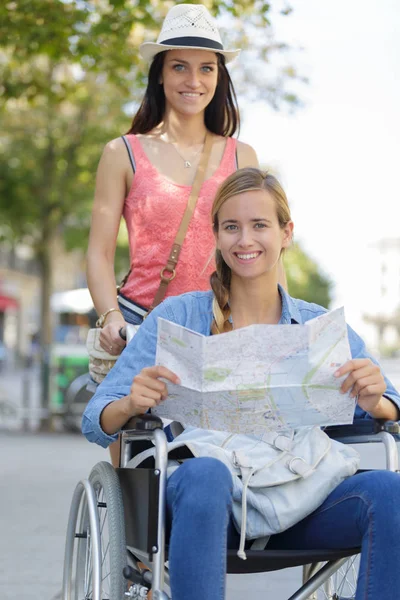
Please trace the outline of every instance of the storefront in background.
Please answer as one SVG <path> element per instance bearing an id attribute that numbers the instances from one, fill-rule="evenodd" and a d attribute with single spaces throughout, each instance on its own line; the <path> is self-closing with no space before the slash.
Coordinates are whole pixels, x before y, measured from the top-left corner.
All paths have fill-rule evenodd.
<path id="1" fill-rule="evenodd" d="M 88 371 L 88 357 L 86 347 L 86 341 L 88 329 L 95 326 L 96 316 L 88 289 L 82 288 L 53 294 L 51 300 L 51 306 L 54 316 L 54 330 L 52 354 L 52 390 L 51 405 L 53 413 L 63 413 L 65 393 L 71 382 L 80 375 Z"/>

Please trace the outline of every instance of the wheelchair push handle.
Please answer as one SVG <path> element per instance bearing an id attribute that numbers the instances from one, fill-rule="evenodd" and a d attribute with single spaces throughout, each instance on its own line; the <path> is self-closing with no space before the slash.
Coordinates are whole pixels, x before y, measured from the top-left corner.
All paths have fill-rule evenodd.
<path id="1" fill-rule="evenodd" d="M 119 334 L 122 339 L 127 343 L 129 343 L 134 336 L 138 328 L 138 325 L 126 324 L 126 325 L 120 328 L 119 330 Z"/>

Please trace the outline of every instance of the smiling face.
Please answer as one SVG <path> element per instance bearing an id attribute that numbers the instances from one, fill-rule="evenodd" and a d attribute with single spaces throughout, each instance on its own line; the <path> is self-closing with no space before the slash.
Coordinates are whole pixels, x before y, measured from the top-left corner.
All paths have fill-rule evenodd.
<path id="1" fill-rule="evenodd" d="M 278 217 L 276 200 L 268 190 L 260 190 L 246 191 L 233 196 L 224 202 L 218 212 L 218 230 L 216 234 L 217 247 L 221 254 L 227 266 L 231 269 L 232 277 L 249 278 L 256 278 L 272 272 L 277 273 L 277 267 L 282 250 L 290 245 L 294 223 L 290 221 L 285 225 L 281 227 Z"/>
<path id="2" fill-rule="evenodd" d="M 172 110 L 185 115 L 191 115 L 203 112 L 213 98 L 218 81 L 218 64 L 216 54 L 210 51 L 186 50 L 171 50 L 166 53 L 160 82 L 163 85 L 166 103 L 166 110 Z"/>

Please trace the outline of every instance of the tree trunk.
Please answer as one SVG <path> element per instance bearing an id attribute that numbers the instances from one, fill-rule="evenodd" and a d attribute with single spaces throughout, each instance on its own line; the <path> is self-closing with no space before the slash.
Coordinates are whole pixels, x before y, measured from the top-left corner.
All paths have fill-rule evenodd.
<path id="1" fill-rule="evenodd" d="M 52 418 L 50 402 L 51 380 L 51 357 L 53 330 L 50 301 L 52 290 L 52 275 L 51 252 L 50 245 L 51 239 L 50 228 L 44 223 L 42 234 L 41 246 L 38 252 L 38 258 L 41 270 L 41 287 L 40 310 L 40 362 L 41 384 L 41 410 L 40 429 L 43 431 L 48 431 L 52 429 Z"/>

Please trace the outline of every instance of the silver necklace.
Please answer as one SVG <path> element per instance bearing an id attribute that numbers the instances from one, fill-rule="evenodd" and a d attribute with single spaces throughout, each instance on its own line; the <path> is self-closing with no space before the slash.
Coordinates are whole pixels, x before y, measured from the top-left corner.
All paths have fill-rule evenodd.
<path id="1" fill-rule="evenodd" d="M 206 141 L 203 141 L 203 143 L 197 152 L 192 156 L 191 161 L 190 161 L 183 156 L 175 144 L 175 143 L 170 142 L 173 146 L 175 149 L 177 153 L 182 159 L 184 163 L 184 167 L 186 168 L 190 168 L 192 167 L 192 163 L 204 147 L 204 142 Z"/>

